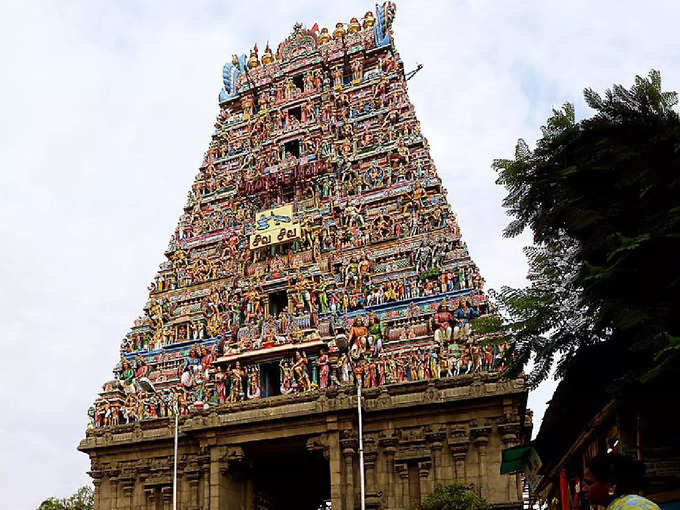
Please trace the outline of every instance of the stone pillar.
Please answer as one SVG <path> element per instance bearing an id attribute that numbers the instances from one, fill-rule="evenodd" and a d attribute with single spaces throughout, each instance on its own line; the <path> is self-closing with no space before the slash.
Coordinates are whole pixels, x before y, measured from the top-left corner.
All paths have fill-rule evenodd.
<path id="1" fill-rule="evenodd" d="M 472 436 L 473 437 L 472 442 L 476 446 L 478 454 L 478 465 L 479 467 L 477 483 L 478 487 L 477 491 L 480 496 L 486 497 L 488 492 L 488 478 L 486 458 L 486 449 L 489 439 L 490 427 L 479 427 L 471 430 Z"/>
<path id="2" fill-rule="evenodd" d="M 331 498 L 332 508 L 342 509 L 342 495 L 344 487 L 342 481 L 342 470 L 343 466 L 342 457 L 342 453 L 340 445 L 339 435 L 338 431 L 328 432 L 329 458 L 329 462 L 331 489 Z"/>
<path id="3" fill-rule="evenodd" d="M 123 503 L 120 498 L 119 470 L 113 470 L 109 479 L 110 484 L 111 502 L 110 506 L 111 510 L 117 510 L 120 508 L 124 508 Z"/>
<path id="4" fill-rule="evenodd" d="M 170 510 L 172 507 L 172 503 L 173 489 L 172 485 L 168 486 L 161 487 L 161 495 L 163 503 L 163 510 Z"/>
<path id="5" fill-rule="evenodd" d="M 101 472 L 97 470 L 93 470 L 88 473 L 93 480 L 92 482 L 94 487 L 93 501 L 96 509 L 102 509 L 101 496 L 101 485 L 103 476 Z"/>
<path id="6" fill-rule="evenodd" d="M 210 452 L 209 479 L 209 496 L 210 500 L 209 507 L 210 510 L 220 510 L 220 504 L 224 488 L 222 482 L 227 470 L 226 462 L 221 458 L 224 454 L 224 449 L 220 447 L 211 447 Z"/>
<path id="7" fill-rule="evenodd" d="M 519 423 L 506 423 L 498 426 L 499 434 L 500 434 L 504 449 L 511 448 L 518 444 L 518 437 Z M 505 475 L 507 479 L 506 496 L 506 501 L 520 501 L 523 497 L 522 493 L 521 480 L 519 474 L 509 475 Z"/>
<path id="8" fill-rule="evenodd" d="M 453 459 L 456 483 L 467 484 L 467 479 L 465 471 L 465 461 L 470 444 L 469 434 L 467 428 L 464 426 L 453 426 L 449 432 L 448 447 Z"/>
<path id="9" fill-rule="evenodd" d="M 420 492 L 420 503 L 422 503 L 422 498 L 433 491 L 433 485 L 430 479 L 430 474 L 432 470 L 432 462 L 428 460 L 418 462 L 418 469 Z"/>
<path id="10" fill-rule="evenodd" d="M 349 433 L 344 433 L 344 438 L 340 440 L 340 444 L 344 460 L 345 497 L 345 510 L 354 510 L 355 495 L 354 486 L 354 479 L 353 458 L 355 453 L 356 439 Z"/>
<path id="11" fill-rule="evenodd" d="M 153 486 L 145 486 L 144 489 L 144 494 L 146 502 L 146 508 L 152 509 L 156 509 L 158 500 L 157 495 L 157 487 Z"/>
<path id="12" fill-rule="evenodd" d="M 436 429 L 434 430 L 429 430 L 425 432 L 425 437 L 430 446 L 432 462 L 432 479 L 433 485 L 441 481 L 443 477 L 441 455 L 443 447 L 443 442 L 446 437 L 445 430 Z"/>
<path id="13" fill-rule="evenodd" d="M 394 460 L 394 456 L 397 450 L 396 446 L 398 443 L 398 437 L 393 431 L 387 431 L 380 436 L 379 445 L 382 448 L 385 460 L 383 484 L 384 490 L 386 497 L 386 508 L 392 508 L 397 505 L 398 497 L 397 490 L 398 484 L 394 483 L 396 475 Z"/>
<path id="14" fill-rule="evenodd" d="M 395 463 L 395 470 L 398 474 L 401 480 L 401 491 L 398 491 L 397 504 L 397 508 L 408 509 L 409 507 L 409 486 L 408 465 L 405 463 Z"/>
<path id="15" fill-rule="evenodd" d="M 132 508 L 132 499 L 134 494 L 135 488 L 135 480 L 134 476 L 127 475 L 119 480 L 120 488 L 122 492 L 122 500 L 120 503 L 120 508 Z"/>
<path id="16" fill-rule="evenodd" d="M 377 490 L 376 464 L 377 458 L 377 451 L 365 451 L 364 454 L 365 479 L 366 487 L 366 492 L 376 492 Z"/>
<path id="17" fill-rule="evenodd" d="M 198 508 L 199 504 L 198 494 L 198 490 L 200 481 L 200 474 L 197 470 L 193 470 L 186 473 L 186 489 L 188 493 L 184 499 L 184 501 L 188 503 L 188 508 Z"/>
<path id="18" fill-rule="evenodd" d="M 374 437 L 364 437 L 364 463 L 365 473 L 366 493 L 372 493 L 378 491 L 376 472 L 377 450 L 377 443 Z"/>

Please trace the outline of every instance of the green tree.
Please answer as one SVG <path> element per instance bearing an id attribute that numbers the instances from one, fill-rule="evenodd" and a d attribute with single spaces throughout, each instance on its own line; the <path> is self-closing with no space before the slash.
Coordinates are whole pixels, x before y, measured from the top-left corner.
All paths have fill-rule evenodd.
<path id="1" fill-rule="evenodd" d="M 465 485 L 457 483 L 444 486 L 440 484 L 436 484 L 434 491 L 425 497 L 422 506 L 422 510 L 488 510 L 490 507 L 486 500 L 471 490 Z"/>
<path id="2" fill-rule="evenodd" d="M 676 111 L 677 93 L 662 91 L 660 73 L 652 70 L 647 77 L 637 76 L 631 89 L 616 84 L 602 96 L 590 89 L 584 89 L 585 101 L 595 112 L 593 116 L 577 122 L 572 104 L 553 110 L 533 151 L 520 138 L 513 159 L 498 159 L 492 164 L 498 175 L 497 182 L 508 190 L 503 204 L 512 220 L 503 233 L 511 238 L 530 228 L 535 244 L 525 249 L 529 262 L 528 287 L 518 289 L 506 287 L 490 293 L 501 318 L 479 326 L 510 341 L 508 371 L 512 376 L 522 370 L 530 359 L 535 362 L 528 376 L 531 387 L 543 381 L 556 363 L 556 376 L 563 376 L 576 351 L 606 341 L 635 357 L 635 362 L 621 369 L 626 380 L 648 380 L 677 367 L 680 356 L 680 270 L 680 119 Z"/>
<path id="3" fill-rule="evenodd" d="M 74 494 L 68 498 L 59 499 L 55 498 L 50 498 L 42 502 L 38 508 L 38 510 L 94 510 L 94 493 L 92 488 L 88 486 L 83 486 Z"/>

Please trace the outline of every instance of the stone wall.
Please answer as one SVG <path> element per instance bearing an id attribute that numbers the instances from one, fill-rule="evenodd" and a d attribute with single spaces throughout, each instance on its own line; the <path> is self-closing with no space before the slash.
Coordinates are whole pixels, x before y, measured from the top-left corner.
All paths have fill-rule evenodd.
<path id="1" fill-rule="evenodd" d="M 530 429 L 524 425 L 527 392 L 523 379 L 501 380 L 495 373 L 375 388 L 364 392 L 364 452 L 367 508 L 398 509 L 416 508 L 422 499 L 436 484 L 457 481 L 470 485 L 494 505 L 520 508 L 522 495 L 518 476 L 500 474 L 501 450 L 528 438 Z M 179 418 L 178 507 L 184 509 L 253 509 L 255 497 L 254 482 L 251 475 L 254 460 L 247 457 L 248 446 L 263 441 L 305 440 L 306 452 L 322 455 L 329 462 L 332 509 L 351 510 L 359 507 L 360 487 L 356 408 L 357 397 L 353 387 L 343 387 L 321 392 L 274 398 L 266 407 L 253 401 Z M 159 510 L 172 508 L 172 483 L 174 419 L 168 418 L 103 429 L 91 429 L 78 448 L 91 457 L 97 510 Z M 305 489 L 303 483 L 292 492 Z"/>

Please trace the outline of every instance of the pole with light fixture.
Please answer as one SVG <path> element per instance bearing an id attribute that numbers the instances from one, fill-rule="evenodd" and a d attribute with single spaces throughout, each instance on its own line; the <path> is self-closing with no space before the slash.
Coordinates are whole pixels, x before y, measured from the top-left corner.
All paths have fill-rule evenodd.
<path id="1" fill-rule="evenodd" d="M 173 398 L 173 411 L 175 420 L 174 433 L 174 449 L 173 472 L 173 510 L 177 510 L 177 475 L 178 453 L 178 429 L 179 407 L 176 398 Z M 145 392 L 149 393 L 158 394 L 158 393 L 153 384 L 148 378 L 144 377 L 139 379 L 138 384 Z"/>

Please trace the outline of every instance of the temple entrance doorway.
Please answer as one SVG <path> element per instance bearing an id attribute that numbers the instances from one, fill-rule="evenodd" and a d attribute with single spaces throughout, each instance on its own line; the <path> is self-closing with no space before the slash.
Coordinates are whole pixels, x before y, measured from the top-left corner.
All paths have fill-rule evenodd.
<path id="1" fill-rule="evenodd" d="M 254 507 L 264 510 L 330 510 L 330 471 L 328 461 L 319 453 L 309 453 L 306 448 L 306 438 L 287 438 L 283 440 L 257 442 L 245 447 L 246 455 L 252 462 L 252 479 L 254 483 Z"/>

